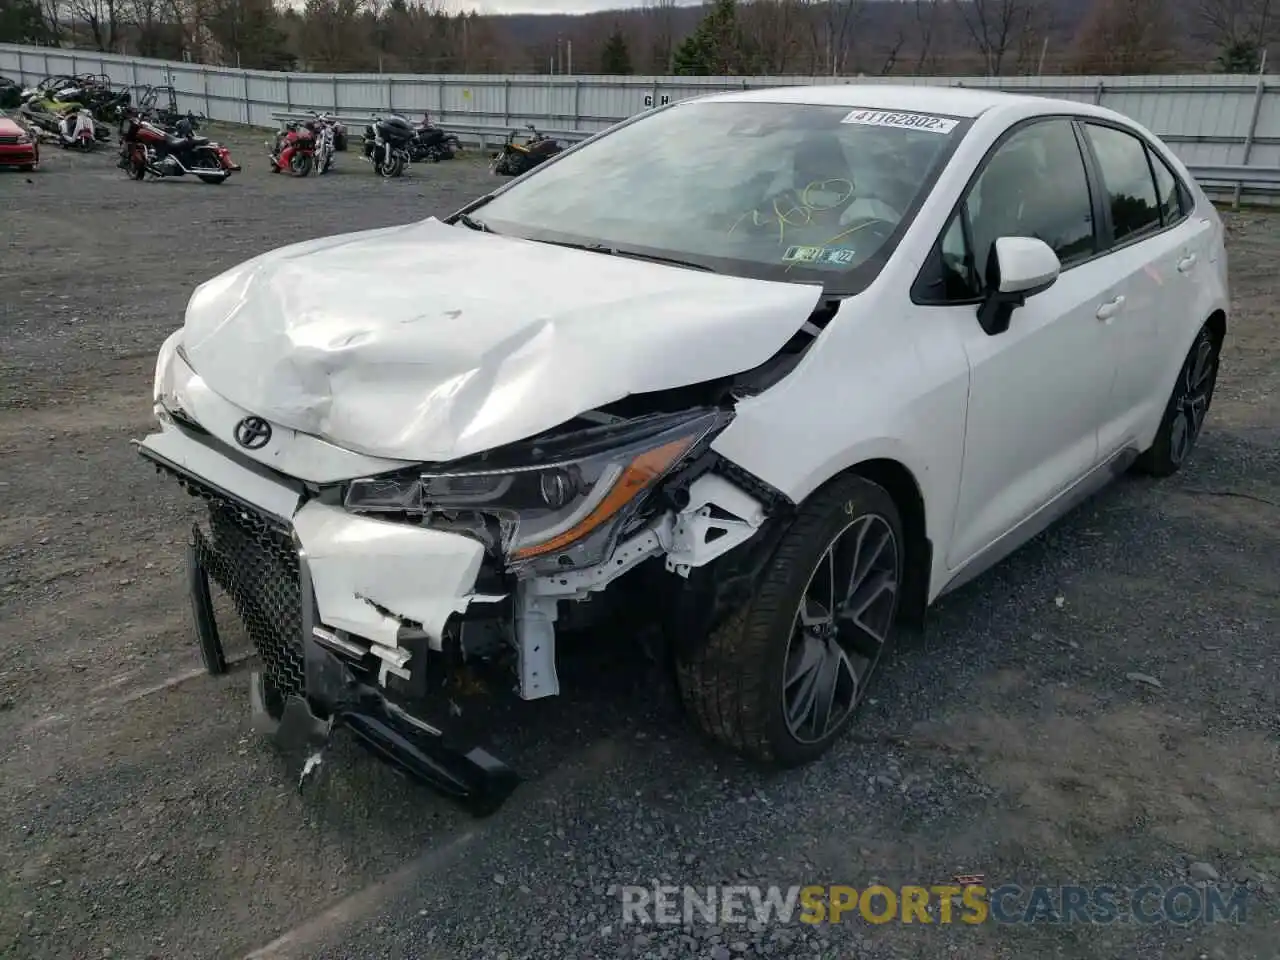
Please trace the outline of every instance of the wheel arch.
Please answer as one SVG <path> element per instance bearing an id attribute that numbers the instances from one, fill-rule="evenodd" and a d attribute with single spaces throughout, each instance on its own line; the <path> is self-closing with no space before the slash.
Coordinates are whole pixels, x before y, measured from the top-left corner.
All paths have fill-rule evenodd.
<path id="1" fill-rule="evenodd" d="M 1216 346 L 1220 349 L 1225 339 L 1227 323 L 1226 311 L 1220 308 L 1214 310 L 1207 319 L 1206 323 L 1214 337 Z"/>
<path id="2" fill-rule="evenodd" d="M 879 457 L 858 462 L 837 475 L 855 475 L 872 482 L 886 490 L 898 509 L 906 541 L 906 559 L 903 572 L 903 596 L 900 603 L 898 617 L 901 622 L 914 626 L 922 625 L 927 607 L 932 563 L 932 543 L 928 535 L 926 504 L 922 489 L 914 473 L 901 461 L 886 457 Z"/>

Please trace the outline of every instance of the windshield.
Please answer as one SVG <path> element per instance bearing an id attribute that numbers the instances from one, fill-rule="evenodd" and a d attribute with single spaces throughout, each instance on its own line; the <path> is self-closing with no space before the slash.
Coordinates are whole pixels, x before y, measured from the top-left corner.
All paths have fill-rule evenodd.
<path id="1" fill-rule="evenodd" d="M 683 261 L 719 272 L 767 279 L 822 283 L 833 292 L 853 292 L 866 285 L 879 270 L 968 124 L 954 118 L 834 106 L 722 101 L 688 101 L 621 128 L 543 168 L 473 211 L 473 218 L 496 232 L 552 242 L 580 243 Z"/>

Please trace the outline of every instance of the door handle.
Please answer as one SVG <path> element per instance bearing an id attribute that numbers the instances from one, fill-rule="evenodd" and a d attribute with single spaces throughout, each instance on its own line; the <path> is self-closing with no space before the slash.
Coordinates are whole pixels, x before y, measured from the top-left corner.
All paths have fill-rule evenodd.
<path id="1" fill-rule="evenodd" d="M 1197 255 L 1192 253 L 1178 261 L 1177 268 L 1179 272 L 1185 273 L 1193 267 L 1197 261 Z"/>
<path id="2" fill-rule="evenodd" d="M 1125 303 L 1125 297 L 1121 295 L 1101 305 L 1097 310 L 1096 315 L 1099 320 L 1109 321 L 1118 313 Z"/>

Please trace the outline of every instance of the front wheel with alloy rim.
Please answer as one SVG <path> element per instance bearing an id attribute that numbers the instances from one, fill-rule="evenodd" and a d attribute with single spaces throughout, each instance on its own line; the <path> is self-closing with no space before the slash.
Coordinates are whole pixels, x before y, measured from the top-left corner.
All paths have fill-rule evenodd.
<path id="1" fill-rule="evenodd" d="M 1181 367 L 1152 446 L 1139 457 L 1136 466 L 1141 471 L 1157 477 L 1169 476 L 1178 470 L 1187 459 L 1199 437 L 1213 397 L 1218 369 L 1220 345 L 1219 337 L 1207 323 L 1199 332 Z"/>
<path id="2" fill-rule="evenodd" d="M 849 725 L 891 640 L 906 557 L 901 517 L 891 496 L 881 487 L 859 476 L 846 476 L 834 480 L 803 503 L 762 572 L 750 599 L 709 637 L 676 665 L 682 696 L 692 716 L 703 730 L 745 757 L 784 766 L 796 766 L 820 756 Z"/>

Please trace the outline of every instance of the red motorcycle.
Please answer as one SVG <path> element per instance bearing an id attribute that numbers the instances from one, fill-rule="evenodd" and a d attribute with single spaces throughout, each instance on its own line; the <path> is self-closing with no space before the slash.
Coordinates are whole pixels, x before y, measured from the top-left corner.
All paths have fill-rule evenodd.
<path id="1" fill-rule="evenodd" d="M 304 177 L 310 174 L 315 163 L 316 143 L 315 120 L 302 123 L 291 121 L 277 136 L 270 157 L 272 171 L 277 173 L 287 169 L 292 175 Z"/>
<path id="2" fill-rule="evenodd" d="M 233 161 L 227 148 L 209 139 L 195 134 L 196 122 L 191 114 L 178 122 L 172 131 L 142 119 L 135 110 L 128 110 L 120 126 L 121 145 L 119 165 L 134 179 L 141 180 L 149 174 L 154 177 L 193 175 L 205 183 L 220 184 L 241 167 Z"/>

